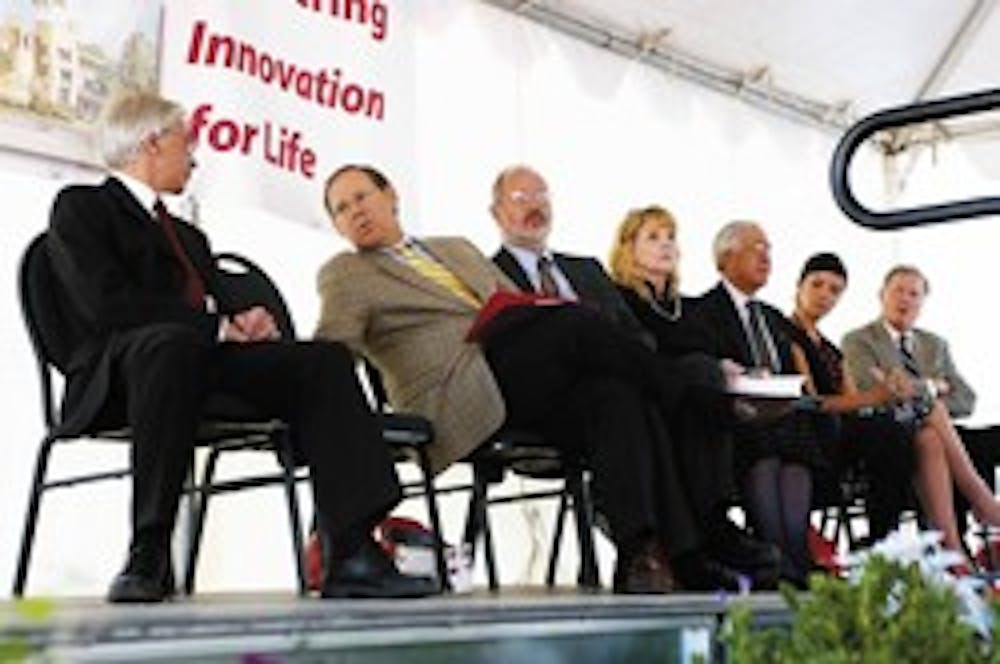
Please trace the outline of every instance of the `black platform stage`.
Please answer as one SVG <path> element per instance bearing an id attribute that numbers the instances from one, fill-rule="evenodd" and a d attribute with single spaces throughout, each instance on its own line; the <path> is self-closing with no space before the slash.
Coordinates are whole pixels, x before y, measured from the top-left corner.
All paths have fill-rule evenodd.
<path id="1" fill-rule="evenodd" d="M 721 659 L 713 641 L 730 598 L 719 595 L 622 596 L 527 589 L 506 590 L 500 595 L 479 594 L 404 601 L 295 599 L 287 595 L 206 595 L 158 606 L 114 607 L 97 600 L 56 599 L 47 618 L 30 617 L 10 603 L 0 606 L 0 656 L 27 652 L 43 661 L 92 662 L 241 662 L 257 664 L 285 662 L 383 663 L 414 662 L 513 662 L 586 664 L 592 662 L 685 662 L 700 657 L 709 662 Z M 788 616 L 778 595 L 762 593 L 748 598 L 762 622 L 785 622 Z"/>

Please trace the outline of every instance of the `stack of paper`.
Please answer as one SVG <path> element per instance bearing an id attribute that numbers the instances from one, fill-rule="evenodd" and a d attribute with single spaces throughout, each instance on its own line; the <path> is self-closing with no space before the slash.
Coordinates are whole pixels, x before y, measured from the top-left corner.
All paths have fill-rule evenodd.
<path id="1" fill-rule="evenodd" d="M 794 399 L 801 396 L 805 376 L 799 375 L 755 375 L 745 374 L 730 380 L 728 392 L 732 394 L 764 398 L 777 398 Z"/>

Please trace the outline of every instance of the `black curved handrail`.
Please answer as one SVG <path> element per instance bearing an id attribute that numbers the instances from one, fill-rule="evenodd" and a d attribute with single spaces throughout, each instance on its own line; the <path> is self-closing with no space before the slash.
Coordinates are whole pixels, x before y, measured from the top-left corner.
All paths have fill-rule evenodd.
<path id="1" fill-rule="evenodd" d="M 875 132 L 911 124 L 982 112 L 1000 108 L 1000 90 L 995 89 L 970 94 L 917 103 L 881 111 L 865 118 L 849 128 L 838 144 L 831 161 L 830 182 L 834 199 L 845 214 L 859 224 L 877 230 L 889 230 L 958 219 L 1000 214 L 1000 197 L 985 197 L 961 200 L 932 205 L 877 212 L 859 204 L 848 182 L 848 166 L 857 148 Z"/>

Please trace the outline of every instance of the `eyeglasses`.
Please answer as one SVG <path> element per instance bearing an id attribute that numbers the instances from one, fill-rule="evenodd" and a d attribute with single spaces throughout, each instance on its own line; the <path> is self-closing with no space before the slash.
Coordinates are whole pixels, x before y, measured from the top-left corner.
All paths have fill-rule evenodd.
<path id="1" fill-rule="evenodd" d="M 531 192 L 520 190 L 514 190 L 508 193 L 507 197 L 512 203 L 520 205 L 531 202 L 538 203 L 547 203 L 549 200 L 549 194 L 547 190 L 542 189 L 537 191 Z"/>
<path id="2" fill-rule="evenodd" d="M 375 188 L 358 192 L 332 207 L 332 213 L 334 217 L 338 217 L 344 214 L 352 206 L 360 206 L 368 198 L 376 192 Z"/>

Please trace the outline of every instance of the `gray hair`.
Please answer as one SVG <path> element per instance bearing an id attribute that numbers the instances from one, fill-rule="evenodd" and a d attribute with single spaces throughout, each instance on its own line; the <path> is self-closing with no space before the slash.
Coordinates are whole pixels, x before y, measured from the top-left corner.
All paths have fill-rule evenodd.
<path id="1" fill-rule="evenodd" d="M 719 230 L 714 239 L 712 247 L 716 268 L 721 271 L 723 268 L 723 261 L 726 255 L 730 252 L 738 249 L 741 243 L 741 237 L 745 232 L 759 226 L 754 222 L 741 220 L 729 222 Z"/>
<path id="2" fill-rule="evenodd" d="M 152 137 L 170 130 L 179 122 L 183 123 L 186 116 L 185 110 L 180 104 L 148 92 L 129 92 L 118 98 L 109 106 L 102 120 L 98 135 L 100 153 L 106 165 L 110 168 L 122 168 L 136 157 L 143 142 Z"/>

